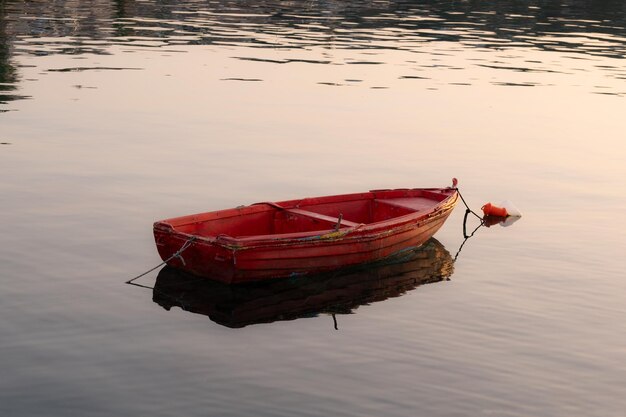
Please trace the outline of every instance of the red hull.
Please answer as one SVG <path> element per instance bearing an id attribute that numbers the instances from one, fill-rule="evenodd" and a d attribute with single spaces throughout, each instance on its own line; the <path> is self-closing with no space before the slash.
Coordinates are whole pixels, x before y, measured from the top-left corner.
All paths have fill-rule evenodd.
<path id="1" fill-rule="evenodd" d="M 373 191 L 365 193 L 313 198 L 275 203 L 260 203 L 248 206 L 164 220 L 154 224 L 155 239 L 160 256 L 169 265 L 202 276 L 228 283 L 237 283 L 321 272 L 383 259 L 405 249 L 423 244 L 441 227 L 455 206 L 458 196 L 455 188 L 411 189 Z M 183 246 L 185 250 L 178 256 L 174 256 Z"/>

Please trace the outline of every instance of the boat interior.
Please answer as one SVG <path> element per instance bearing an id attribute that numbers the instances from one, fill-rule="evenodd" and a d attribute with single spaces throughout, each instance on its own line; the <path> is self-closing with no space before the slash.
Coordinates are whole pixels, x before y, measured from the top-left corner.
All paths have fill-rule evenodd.
<path id="1" fill-rule="evenodd" d="M 384 198 L 377 198 L 376 192 L 342 196 L 316 198 L 275 203 L 258 203 L 254 205 L 174 219 L 167 222 L 180 232 L 206 237 L 223 235 L 234 238 L 242 238 L 254 236 L 296 234 L 311 232 L 329 231 L 355 227 L 389 220 L 421 211 L 425 212 L 431 210 L 441 201 L 447 198 L 450 194 L 421 190 L 404 190 L 402 194 L 395 196 L 386 194 Z"/>

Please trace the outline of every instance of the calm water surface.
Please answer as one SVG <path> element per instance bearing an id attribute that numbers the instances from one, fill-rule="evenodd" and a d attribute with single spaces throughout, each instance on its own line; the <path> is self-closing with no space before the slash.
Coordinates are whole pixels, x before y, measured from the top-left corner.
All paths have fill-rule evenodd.
<path id="1" fill-rule="evenodd" d="M 624 279 L 626 144 L 626 7 L 622 1 L 238 1 L 58 1 L 0 1 L 0 415 L 5 416 L 479 416 L 622 417 L 626 408 L 626 283 Z M 458 207 L 434 241 L 403 263 L 354 271 L 330 281 L 286 281 L 276 287 L 228 288 L 181 279 L 167 269 L 154 271 L 131 286 L 123 282 L 160 262 L 150 235 L 153 220 L 256 202 L 384 188 L 447 185 L 458 176 L 463 196 L 474 210 L 489 201 L 513 200 L 525 216 L 510 227 L 481 227 L 454 260 L 462 241 L 463 206 Z M 479 225 L 470 217 L 470 230 Z"/>

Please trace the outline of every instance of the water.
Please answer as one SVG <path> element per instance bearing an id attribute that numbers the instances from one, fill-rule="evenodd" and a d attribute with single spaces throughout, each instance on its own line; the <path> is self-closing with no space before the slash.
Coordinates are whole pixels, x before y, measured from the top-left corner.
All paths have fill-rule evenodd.
<path id="1" fill-rule="evenodd" d="M 626 7 L 621 1 L 543 1 L 457 2 L 432 0 L 419 2 L 69 1 L 0 3 L 0 368 L 0 416 L 218 415 L 241 416 L 622 416 L 626 405 L 625 268 L 624 121 L 626 106 Z M 385 296 L 346 298 L 339 306 L 315 305 L 310 309 L 234 323 L 201 314 L 204 304 L 166 304 L 155 291 L 123 283 L 160 262 L 150 235 L 153 220 L 263 201 L 395 187 L 446 186 L 455 175 L 470 207 L 510 199 L 525 215 L 511 227 L 481 228 L 464 246 L 450 273 L 435 270 L 428 285 L 382 288 Z M 436 236 L 449 261 L 463 242 L 461 205 Z M 148 288 L 163 282 L 163 270 L 138 280 Z"/>

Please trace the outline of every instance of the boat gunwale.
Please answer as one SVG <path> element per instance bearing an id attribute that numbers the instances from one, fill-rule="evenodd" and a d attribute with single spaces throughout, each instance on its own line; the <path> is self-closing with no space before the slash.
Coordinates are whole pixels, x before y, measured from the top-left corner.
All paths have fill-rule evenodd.
<path id="1" fill-rule="evenodd" d="M 225 235 L 207 236 L 182 232 L 176 229 L 184 224 L 174 226 L 168 222 L 184 218 L 200 216 L 216 212 L 202 213 L 159 221 L 154 224 L 154 230 L 178 237 L 186 241 L 193 239 L 194 242 L 218 246 L 231 250 L 244 250 L 262 247 L 266 248 L 283 246 L 327 244 L 333 243 L 338 244 L 350 243 L 355 240 L 364 241 L 377 240 L 423 226 L 434 221 L 447 214 L 454 208 L 458 200 L 458 191 L 454 188 L 424 188 L 375 190 L 365 193 L 345 194 L 340 197 L 361 197 L 376 198 L 376 193 L 382 192 L 405 191 L 428 191 L 439 192 L 444 198 L 427 211 L 417 211 L 389 219 L 367 224 L 360 224 L 350 227 L 342 227 L 337 230 L 327 229 L 305 232 L 234 237 Z M 236 209 L 245 209 L 264 204 L 287 209 L 290 207 L 282 207 L 275 203 L 256 203 L 251 205 L 238 207 Z M 284 201 L 279 203 L 286 204 L 295 203 L 313 199 L 308 199 Z M 330 198 L 339 196 L 325 196 L 316 199 Z M 234 209 L 227 209 L 219 211 L 226 211 Z"/>

